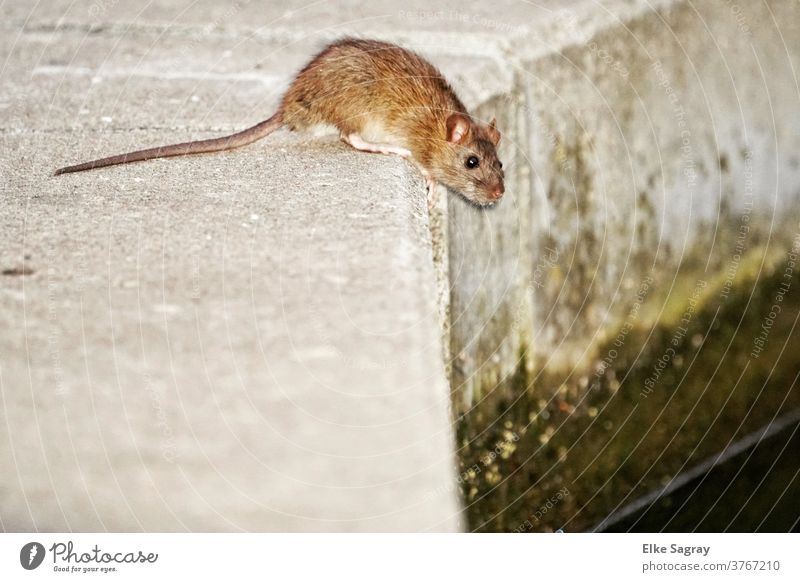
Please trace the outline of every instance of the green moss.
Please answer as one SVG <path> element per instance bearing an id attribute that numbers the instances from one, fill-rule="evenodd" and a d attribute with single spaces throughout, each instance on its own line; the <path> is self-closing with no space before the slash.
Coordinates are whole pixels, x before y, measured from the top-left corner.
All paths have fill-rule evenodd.
<path id="1" fill-rule="evenodd" d="M 800 391 L 790 389 L 800 369 L 799 330 L 793 326 L 800 310 L 800 275 L 796 267 L 763 351 L 755 358 L 751 352 L 781 285 L 786 283 L 783 257 L 766 256 L 761 248 L 743 257 L 729 295 L 720 294 L 725 276 L 708 276 L 696 296 L 691 322 L 682 329 L 680 321 L 701 274 L 692 267 L 681 269 L 678 284 L 668 297 L 648 297 L 648 304 L 666 305 L 660 319 L 643 318 L 640 326 L 630 331 L 622 345 L 600 345 L 599 355 L 615 354 L 605 371 L 593 370 L 583 375 L 540 373 L 533 378 L 522 364 L 513 378 L 487 392 L 487 397 L 461 420 L 458 429 L 461 463 L 467 474 L 462 487 L 470 528 L 479 531 L 551 531 L 562 527 L 568 531 L 584 531 L 625 502 L 662 486 L 673 476 L 722 449 L 731 441 L 766 424 L 777 412 L 800 407 Z M 568 494 L 553 503 L 554 494 L 567 488 Z"/>

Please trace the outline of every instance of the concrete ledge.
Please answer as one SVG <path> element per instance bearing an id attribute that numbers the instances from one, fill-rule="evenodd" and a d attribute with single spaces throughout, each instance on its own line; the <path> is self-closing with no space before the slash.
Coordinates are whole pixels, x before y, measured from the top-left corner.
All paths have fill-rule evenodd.
<path id="1" fill-rule="evenodd" d="M 46 134 L 6 136 L 0 158 L 5 176 L 0 265 L 8 273 L 0 278 L 0 385 L 2 389 L 0 465 L 7 477 L 0 492 L 0 511 L 4 530 L 286 531 L 457 530 L 459 507 L 454 490 L 434 498 L 428 494 L 455 479 L 448 390 L 440 357 L 439 328 L 424 189 L 419 177 L 399 159 L 358 154 L 334 140 L 310 143 L 282 133 L 256 147 L 220 156 L 156 161 L 56 179 L 46 175 L 56 163 L 90 156 L 101 146 L 115 151 L 130 146 L 130 134 Z M 135 141 L 156 143 L 176 137 L 172 132 L 140 132 Z"/>

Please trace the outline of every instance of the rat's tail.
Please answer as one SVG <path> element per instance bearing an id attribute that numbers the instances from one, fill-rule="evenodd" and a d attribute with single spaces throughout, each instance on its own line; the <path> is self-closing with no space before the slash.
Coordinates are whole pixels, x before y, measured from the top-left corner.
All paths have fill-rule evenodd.
<path id="1" fill-rule="evenodd" d="M 282 126 L 282 114 L 280 110 L 268 119 L 243 131 L 230 135 L 217 138 L 195 141 L 163 146 L 126 153 L 83 163 L 58 169 L 54 175 L 83 171 L 91 169 L 157 158 L 222 151 L 237 148 L 254 142 L 268 135 Z"/>

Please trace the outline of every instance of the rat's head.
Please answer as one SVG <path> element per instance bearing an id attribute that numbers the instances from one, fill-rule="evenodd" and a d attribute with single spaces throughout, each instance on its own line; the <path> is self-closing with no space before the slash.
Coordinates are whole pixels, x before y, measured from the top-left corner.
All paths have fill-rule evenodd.
<path id="1" fill-rule="evenodd" d="M 480 125 L 463 113 L 454 113 L 449 116 L 446 123 L 447 133 L 447 143 L 444 154 L 445 158 L 439 171 L 440 175 L 434 177 L 445 185 L 459 192 L 470 201 L 481 206 L 492 204 L 501 198 L 504 192 L 504 173 L 496 151 L 501 136 L 495 125 L 495 118 L 486 126 Z"/>

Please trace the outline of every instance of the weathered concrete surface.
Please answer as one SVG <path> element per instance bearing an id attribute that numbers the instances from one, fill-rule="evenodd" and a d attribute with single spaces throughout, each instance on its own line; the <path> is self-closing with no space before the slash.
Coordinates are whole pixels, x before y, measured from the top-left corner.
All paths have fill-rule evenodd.
<path id="1" fill-rule="evenodd" d="M 776 1 L 750 4 L 674 2 L 670 7 L 625 20 L 625 13 L 616 13 L 627 23 L 596 34 L 587 43 L 525 64 L 535 173 L 533 184 L 535 245 L 537 249 L 533 348 L 540 366 L 567 368 L 591 361 L 594 343 L 612 337 L 628 314 L 646 277 L 653 277 L 660 292 L 646 298 L 657 306 L 649 316 L 657 316 L 665 297 L 673 287 L 679 264 L 698 263 L 708 278 L 723 274 L 736 253 L 736 237 L 742 226 L 748 230 L 742 250 L 752 249 L 768 237 L 785 250 L 800 217 L 800 100 L 796 72 L 800 51 L 800 11 L 796 2 Z"/>
<path id="2" fill-rule="evenodd" d="M 115 151 L 131 146 L 128 133 L 5 136 L 1 155 L 4 177 L 0 265 L 5 270 L 30 269 L 28 276 L 10 271 L 0 278 L 2 416 L 0 513 L 4 530 L 456 530 L 459 506 L 453 494 L 430 501 L 425 494 L 454 478 L 445 371 L 438 356 L 439 336 L 424 195 L 418 176 L 396 158 L 364 157 L 331 140 L 310 146 L 302 139 L 279 134 L 267 144 L 223 156 L 159 161 L 63 178 L 49 177 L 54 161 L 87 157 L 101 144 Z M 167 132 L 136 133 L 138 143 L 162 143 Z"/>
<path id="3" fill-rule="evenodd" d="M 614 336 L 637 301 L 643 282 L 654 276 L 639 323 L 652 322 L 663 310 L 663 301 L 671 292 L 690 293 L 674 283 L 678 266 L 691 261 L 701 265 L 709 278 L 723 273 L 736 255 L 737 235 L 742 224 L 749 230 L 744 250 L 769 239 L 785 251 L 800 209 L 800 100 L 796 76 L 800 34 L 797 2 L 776 1 L 746 6 L 723 2 L 693 3 L 678 1 L 653 4 L 607 2 L 556 11 L 542 37 L 520 33 L 505 65 L 517 73 L 511 90 L 481 105 L 479 112 L 493 107 L 517 118 L 517 141 L 506 145 L 505 157 L 520 165 L 511 195 L 489 216 L 452 201 L 449 210 L 453 384 L 462 393 L 456 404 L 465 411 L 521 368 L 582 371 L 597 362 L 597 345 Z"/>
<path id="4" fill-rule="evenodd" d="M 446 381 L 438 355 L 439 337 L 424 197 L 419 178 L 397 159 L 374 157 L 369 160 L 331 140 L 313 146 L 284 134 L 246 151 L 198 160 L 167 160 L 60 179 L 47 176 L 55 160 L 87 157 L 102 143 L 115 151 L 131 145 L 129 134 L 48 134 L 46 139 L 34 134 L 6 138 L 0 155 L 5 176 L 0 267 L 30 269 L 32 274 L 0 276 L 2 422 L 0 515 L 6 530 L 453 530 L 459 509 L 453 494 L 429 503 L 426 493 L 452 480 L 453 463 Z M 139 143 L 163 142 L 166 132 L 139 132 Z"/>
<path id="5" fill-rule="evenodd" d="M 241 34 L 244 29 L 270 35 L 285 34 L 292 37 L 355 33 L 399 33 L 406 31 L 412 35 L 428 34 L 440 38 L 452 34 L 460 39 L 455 43 L 477 50 L 485 48 L 464 34 L 480 35 L 488 40 L 506 36 L 509 32 L 535 29 L 541 33 L 547 29 L 543 24 L 553 16 L 554 11 L 566 5 L 580 5 L 582 0 L 540 0 L 534 4 L 512 0 L 501 0 L 492 4 L 476 2 L 466 4 L 457 0 L 441 0 L 434 5 L 424 0 L 410 0 L 399 4 L 384 2 L 366 3 L 355 0 L 310 3 L 294 0 L 281 3 L 266 3 L 244 0 L 224 4 L 210 0 L 172 0 L 139 6 L 117 0 L 49 0 L 32 6 L 21 3 L 4 3 L 0 8 L 0 17 L 5 21 L 15 23 L 27 22 L 32 27 L 54 24 L 85 27 L 107 27 L 119 24 L 130 28 L 153 27 L 171 27 L 177 32 L 199 27 L 210 33 L 228 30 Z"/>

